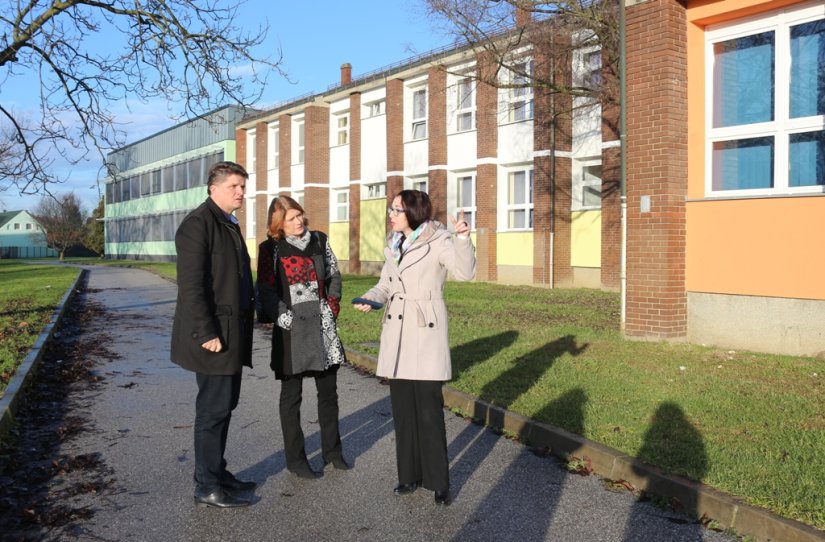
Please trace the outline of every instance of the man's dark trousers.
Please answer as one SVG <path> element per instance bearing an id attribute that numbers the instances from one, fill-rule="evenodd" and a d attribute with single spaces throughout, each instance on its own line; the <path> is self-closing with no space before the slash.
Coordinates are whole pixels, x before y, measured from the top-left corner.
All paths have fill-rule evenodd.
<path id="1" fill-rule="evenodd" d="M 241 384 L 241 372 L 233 375 L 208 375 L 196 372 L 198 391 L 196 402 L 196 416 L 194 430 L 195 470 L 196 495 L 205 496 L 218 489 L 222 480 L 226 478 L 226 464 L 224 457 L 231 414 L 238 403 Z"/>

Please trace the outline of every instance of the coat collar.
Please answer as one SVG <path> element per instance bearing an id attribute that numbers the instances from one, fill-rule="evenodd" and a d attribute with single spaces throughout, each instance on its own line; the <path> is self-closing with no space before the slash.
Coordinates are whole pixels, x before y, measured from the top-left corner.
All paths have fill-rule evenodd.
<path id="1" fill-rule="evenodd" d="M 390 245 L 392 237 L 392 232 L 387 239 L 387 245 L 385 249 L 385 255 L 388 261 L 392 262 L 401 271 L 402 271 L 414 265 L 420 261 L 429 253 L 431 244 L 435 241 L 450 235 L 446 228 L 438 221 L 432 220 L 427 223 L 424 230 L 408 249 L 405 253 L 400 263 L 397 264 L 392 256 L 392 251 Z"/>

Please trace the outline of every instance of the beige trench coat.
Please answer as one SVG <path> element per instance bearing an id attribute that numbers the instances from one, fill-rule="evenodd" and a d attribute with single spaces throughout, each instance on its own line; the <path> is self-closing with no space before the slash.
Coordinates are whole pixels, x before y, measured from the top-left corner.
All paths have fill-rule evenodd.
<path id="1" fill-rule="evenodd" d="M 475 252 L 471 239 L 454 238 L 439 222 L 431 221 L 402 258 L 400 264 L 396 264 L 389 245 L 384 250 L 386 260 L 378 284 L 362 296 L 385 304 L 378 363 L 376 374 L 381 377 L 396 379 L 446 381 L 452 378 L 446 307 L 443 298 L 443 288 L 449 271 L 456 280 L 468 281 L 474 278 L 476 265 Z"/>

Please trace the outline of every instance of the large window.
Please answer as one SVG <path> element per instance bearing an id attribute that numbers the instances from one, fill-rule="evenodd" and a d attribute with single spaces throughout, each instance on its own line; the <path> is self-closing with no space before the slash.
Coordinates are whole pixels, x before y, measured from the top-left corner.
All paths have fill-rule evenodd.
<path id="1" fill-rule="evenodd" d="M 412 129 L 411 134 L 413 140 L 423 139 L 427 137 L 427 93 L 426 89 L 418 89 L 413 92 L 412 109 Z"/>
<path id="2" fill-rule="evenodd" d="M 248 166 L 247 172 L 250 174 L 254 174 L 256 171 L 257 149 L 257 142 L 256 133 L 253 129 L 247 132 L 247 162 Z"/>
<path id="3" fill-rule="evenodd" d="M 268 169 L 279 169 L 280 133 L 278 125 L 271 125 L 269 128 L 269 146 L 270 148 L 268 158 Z"/>
<path id="4" fill-rule="evenodd" d="M 305 128 L 304 121 L 302 120 L 297 123 L 297 144 L 296 149 L 297 155 L 296 157 L 297 159 L 296 164 L 304 164 L 305 148 Z"/>
<path id="5" fill-rule="evenodd" d="M 475 230 L 475 222 L 477 211 L 476 202 L 475 175 L 461 175 L 456 178 L 456 213 L 463 211 L 465 219 L 471 230 Z"/>
<path id="6" fill-rule="evenodd" d="M 533 91 L 532 87 L 533 69 L 533 61 L 526 60 L 512 65 L 509 72 L 508 82 L 508 121 L 515 122 L 529 120 L 533 118 Z"/>
<path id="7" fill-rule="evenodd" d="M 708 125 L 707 136 L 707 192 L 718 195 L 754 195 L 788 193 L 822 192 L 825 185 L 825 32 L 825 7 L 821 5 L 789 10 L 735 24 L 716 27 L 707 32 Z"/>
<path id="8" fill-rule="evenodd" d="M 337 137 L 336 139 L 337 145 L 344 145 L 348 144 L 349 124 L 349 114 L 344 114 L 337 117 L 337 126 L 336 131 Z"/>
<path id="9" fill-rule="evenodd" d="M 511 230 L 527 230 L 533 228 L 533 169 L 524 169 L 526 170 L 513 171 L 508 174 L 508 182 L 507 214 L 508 218 L 507 228 Z"/>
<path id="10" fill-rule="evenodd" d="M 576 159 L 573 164 L 573 197 L 572 202 L 573 210 L 593 210 L 601 208 L 601 196 L 602 174 L 601 157 L 596 158 L 584 159 Z"/>
<path id="11" fill-rule="evenodd" d="M 456 106 L 456 131 L 460 132 L 472 130 L 474 127 L 475 108 L 473 79 L 465 78 L 458 82 L 456 89 L 457 91 L 456 97 L 457 101 Z"/>

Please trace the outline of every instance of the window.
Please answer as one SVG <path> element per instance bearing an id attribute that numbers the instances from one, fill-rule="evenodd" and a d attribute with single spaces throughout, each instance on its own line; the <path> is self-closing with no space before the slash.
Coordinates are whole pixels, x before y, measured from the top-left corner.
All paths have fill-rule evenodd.
<path id="1" fill-rule="evenodd" d="M 457 185 L 456 196 L 456 213 L 463 211 L 465 219 L 471 230 L 475 230 L 475 219 L 477 211 L 476 205 L 475 186 L 475 175 L 463 175 L 456 178 Z"/>
<path id="2" fill-rule="evenodd" d="M 595 158 L 590 160 L 578 160 L 574 162 L 573 197 L 573 210 L 590 209 L 597 209 L 601 208 L 601 162 L 600 158 Z"/>
<path id="3" fill-rule="evenodd" d="M 302 191 L 296 191 L 292 193 L 292 198 L 296 200 L 303 208 L 304 206 L 304 192 Z"/>
<path id="4" fill-rule="evenodd" d="M 510 172 L 508 176 L 508 192 L 507 207 L 508 219 L 507 228 L 513 230 L 521 230 L 532 229 L 533 225 L 533 169 Z"/>
<path id="5" fill-rule="evenodd" d="M 246 230 L 245 235 L 247 239 L 256 239 L 256 212 L 254 212 L 255 206 L 255 196 L 246 199 L 245 202 L 247 211 L 246 214 Z"/>
<path id="6" fill-rule="evenodd" d="M 147 196 L 147 195 L 151 194 L 151 172 L 145 172 L 140 175 L 140 193 L 141 197 Z"/>
<path id="7" fill-rule="evenodd" d="M 386 183 L 373 183 L 366 185 L 366 198 L 369 199 L 386 198 Z"/>
<path id="8" fill-rule="evenodd" d="M 348 114 L 342 115 L 337 118 L 337 145 L 344 145 L 348 144 L 348 134 L 349 128 L 348 124 L 349 116 Z"/>
<path id="9" fill-rule="evenodd" d="M 163 168 L 162 180 L 163 186 L 163 192 L 166 193 L 173 192 L 175 189 L 175 185 L 174 166 L 169 165 Z"/>
<path id="10" fill-rule="evenodd" d="M 413 92 L 412 125 L 412 140 L 418 140 L 423 139 L 427 137 L 427 93 L 426 89 L 421 89 Z"/>
<path id="11" fill-rule="evenodd" d="M 469 78 L 465 78 L 458 82 L 457 87 L 457 94 L 456 131 L 460 132 L 474 129 L 474 120 L 475 108 L 473 86 L 473 81 Z"/>
<path id="12" fill-rule="evenodd" d="M 161 176 L 162 171 L 158 169 L 151 172 L 151 194 L 157 194 L 162 192 L 161 184 L 162 179 Z"/>
<path id="13" fill-rule="evenodd" d="M 825 185 L 825 79 L 822 75 L 825 71 L 825 15 L 821 6 L 794 8 L 770 16 L 715 28 L 707 33 L 707 74 L 708 86 L 706 189 L 710 194 L 756 194 L 822 192 Z"/>
<path id="14" fill-rule="evenodd" d="M 21 227 L 20 223 L 14 223 L 14 230 L 20 230 L 20 225 Z"/>
<path id="15" fill-rule="evenodd" d="M 334 208 L 333 215 L 333 221 L 349 221 L 349 189 L 343 189 L 341 190 L 334 190 L 333 195 L 334 199 L 333 204 Z"/>
<path id="16" fill-rule="evenodd" d="M 24 229 L 29 230 L 33 229 L 32 228 L 32 224 L 30 223 L 26 223 L 26 228 Z"/>
<path id="17" fill-rule="evenodd" d="M 533 92 L 532 87 L 533 61 L 524 61 L 516 63 L 510 68 L 508 98 L 508 120 L 512 122 L 525 121 L 533 118 Z"/>
<path id="18" fill-rule="evenodd" d="M 425 177 L 419 177 L 409 178 L 407 183 L 410 189 L 424 192 L 428 192 L 428 179 L 425 175 Z"/>
<path id="19" fill-rule="evenodd" d="M 373 117 L 385 114 L 385 101 L 378 101 L 367 104 L 367 117 Z"/>
<path id="20" fill-rule="evenodd" d="M 249 166 L 247 170 L 249 174 L 254 174 L 256 172 L 257 150 L 257 141 L 256 132 L 253 130 L 248 131 L 247 144 L 247 163 Z"/>
<path id="21" fill-rule="evenodd" d="M 279 169 L 280 149 L 280 132 L 278 126 L 270 126 L 269 138 L 270 150 L 269 156 L 270 160 L 268 169 Z"/>
<path id="22" fill-rule="evenodd" d="M 305 148 L 305 129 L 304 122 L 300 121 L 297 125 L 298 131 L 297 159 L 297 164 L 304 164 Z"/>

